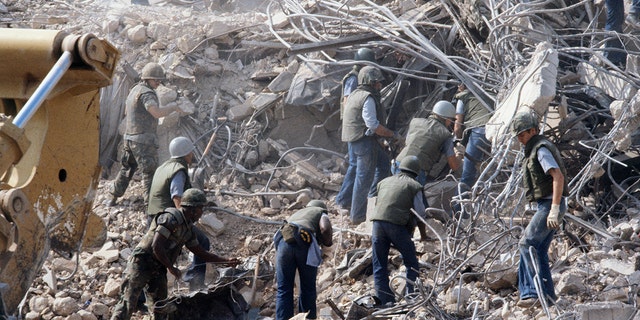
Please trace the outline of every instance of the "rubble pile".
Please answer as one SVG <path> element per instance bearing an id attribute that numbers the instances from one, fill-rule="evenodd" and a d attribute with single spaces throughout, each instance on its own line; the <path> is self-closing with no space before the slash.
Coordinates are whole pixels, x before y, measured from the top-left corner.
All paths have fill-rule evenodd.
<path id="1" fill-rule="evenodd" d="M 494 147 L 477 183 L 465 199 L 455 198 L 458 176 L 440 165 L 431 174 L 440 178 L 425 187 L 431 206 L 449 211 L 452 201 L 460 203 L 470 219 L 447 216 L 428 220 L 430 241 L 415 242 L 421 265 L 417 299 L 403 299 L 393 308 L 374 311 L 370 318 L 481 319 L 630 319 L 636 314 L 640 276 L 640 207 L 638 129 L 640 116 L 638 31 L 626 25 L 624 34 L 603 33 L 604 5 L 585 1 L 546 2 L 418 1 L 262 1 L 240 0 L 216 3 L 208 1 L 152 1 L 150 6 L 103 0 L 66 1 L 6 0 L 0 3 L 0 24 L 7 27 L 47 28 L 93 33 L 110 40 L 122 53 L 120 70 L 112 86 L 103 90 L 101 157 L 104 175 L 94 209 L 109 225 L 108 241 L 98 252 L 81 252 L 70 261 L 52 255 L 21 309 L 27 319 L 106 319 L 116 301 L 127 259 L 145 231 L 141 184 L 135 181 L 118 207 L 107 207 L 107 182 L 119 168 L 117 158 L 124 99 L 142 66 L 153 60 L 167 69 L 168 79 L 158 91 L 162 105 L 178 104 L 188 116 L 171 115 L 162 119 L 159 129 L 162 159 L 167 158 L 170 139 L 181 134 L 196 141 L 198 162 L 193 171 L 194 182 L 207 191 L 220 207 L 199 222 L 212 238 L 213 251 L 222 255 L 240 255 L 246 262 L 233 271 L 208 267 L 208 290 L 190 293 L 183 283 L 169 276 L 170 291 L 184 303 L 173 304 L 185 319 L 202 317 L 193 308 L 229 295 L 229 290 L 242 296 L 244 309 L 219 311 L 220 317 L 273 317 L 275 301 L 272 266 L 274 254 L 271 237 L 281 221 L 312 199 L 323 199 L 331 205 L 345 169 L 345 146 L 340 142 L 338 117 L 340 80 L 353 64 L 353 51 L 362 46 L 374 47 L 379 65 L 388 80 L 382 99 L 391 116 L 389 126 L 403 134 L 412 117 L 426 115 L 435 101 L 450 100 L 460 80 L 489 108 L 496 111 L 486 129 Z M 522 154 L 507 129 L 513 115 L 525 107 L 545 116 L 544 133 L 560 146 L 570 177 L 569 213 L 549 252 L 559 300 L 551 309 L 522 309 L 515 307 L 519 237 L 531 214 L 524 197 L 518 163 Z M 332 248 L 326 248 L 318 277 L 319 317 L 334 320 L 354 311 L 354 302 L 373 293 L 369 223 L 352 228 L 338 210 L 330 208 L 336 239 Z M 605 37 L 621 37 L 628 55 L 625 67 L 609 63 L 603 55 Z M 394 288 L 401 292 L 404 272 L 399 254 L 390 256 Z M 185 267 L 189 258 L 184 253 L 179 262 Z"/>

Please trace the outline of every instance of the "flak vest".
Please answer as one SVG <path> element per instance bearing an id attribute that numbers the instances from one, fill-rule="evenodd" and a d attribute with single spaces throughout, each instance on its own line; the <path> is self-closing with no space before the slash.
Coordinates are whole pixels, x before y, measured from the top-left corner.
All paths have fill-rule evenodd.
<path id="1" fill-rule="evenodd" d="M 444 142 L 452 136 L 451 133 L 441 121 L 432 116 L 428 118 L 415 118 L 411 120 L 406 139 L 406 145 L 395 159 L 401 162 L 404 157 L 412 155 L 418 157 L 420 165 L 420 169 L 428 173 L 433 165 L 438 162 L 441 157 L 441 147 Z"/>
<path id="2" fill-rule="evenodd" d="M 176 207 L 172 199 L 170 188 L 172 178 L 179 172 L 183 171 L 186 175 L 184 190 L 191 188 L 191 185 L 188 172 L 188 166 L 184 158 L 180 158 L 176 159 L 170 159 L 157 168 L 153 178 L 149 193 L 149 197 L 147 213 L 149 215 L 155 215 L 170 207 Z"/>
<path id="3" fill-rule="evenodd" d="M 316 239 L 321 239 L 320 220 L 325 209 L 318 207 L 307 207 L 298 211 L 291 216 L 287 220 L 287 222 L 292 223 L 298 226 L 309 229 L 314 231 Z"/>
<path id="4" fill-rule="evenodd" d="M 344 115 L 342 123 L 342 142 L 354 142 L 364 137 L 367 129 L 366 125 L 362 116 L 362 112 L 365 100 L 370 96 L 374 98 L 376 106 L 376 117 L 380 124 L 384 126 L 386 117 L 384 109 L 380 102 L 379 98 L 371 92 L 368 86 L 358 86 L 358 88 L 351 93 L 347 99 L 345 106 Z"/>
<path id="5" fill-rule="evenodd" d="M 126 134 L 130 135 L 149 134 L 154 135 L 155 137 L 158 123 L 157 119 L 150 114 L 146 109 L 141 98 L 142 95 L 151 94 L 157 98 L 155 91 L 147 86 L 143 81 L 134 86 L 129 94 L 126 101 Z"/>
<path id="6" fill-rule="evenodd" d="M 386 221 L 397 225 L 406 226 L 411 224 L 413 216 L 410 210 L 413 206 L 413 201 L 416 194 L 422 191 L 422 185 L 412 177 L 404 173 L 400 173 L 382 180 L 378 185 L 378 196 L 376 202 L 376 208 L 369 220 L 377 220 Z"/>
<path id="7" fill-rule="evenodd" d="M 543 135 L 535 135 L 526 143 L 524 157 L 522 161 L 523 179 L 527 200 L 531 202 L 537 200 L 553 195 L 553 180 L 552 176 L 545 173 L 537 158 L 537 152 L 541 147 L 545 147 L 550 151 L 559 167 L 564 177 L 563 196 L 568 196 L 568 188 L 566 170 L 560 153 L 556 146 L 548 140 Z"/>
<path id="8" fill-rule="evenodd" d="M 489 120 L 491 116 L 490 112 L 472 95 L 470 91 L 466 90 L 455 95 L 455 99 L 461 100 L 464 105 L 464 123 L 467 128 L 472 128 L 485 126 Z"/>

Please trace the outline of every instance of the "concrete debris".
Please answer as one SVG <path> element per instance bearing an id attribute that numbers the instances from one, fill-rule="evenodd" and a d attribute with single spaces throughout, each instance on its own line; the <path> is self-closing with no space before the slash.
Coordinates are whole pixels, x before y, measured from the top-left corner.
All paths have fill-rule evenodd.
<path id="1" fill-rule="evenodd" d="M 116 301 L 128 258 L 146 230 L 142 183 L 137 175 L 118 207 L 108 207 L 107 183 L 119 169 L 118 157 L 125 98 L 146 62 L 159 62 L 168 74 L 158 92 L 163 106 L 177 104 L 184 114 L 165 117 L 159 125 L 159 159 L 167 159 L 169 141 L 176 136 L 187 136 L 196 143 L 198 182 L 218 205 L 199 221 L 212 240 L 212 252 L 244 258 L 244 264 L 234 269 L 207 266 L 206 289 L 190 292 L 181 280 L 168 276 L 172 302 L 165 307 L 181 319 L 273 319 L 275 310 L 272 236 L 286 217 L 313 199 L 326 200 L 335 231 L 333 248 L 323 248 L 324 261 L 318 275 L 318 309 L 320 319 L 346 319 L 361 311 L 371 319 L 552 319 L 632 319 L 636 313 L 640 275 L 640 115 L 638 30 L 629 25 L 614 35 L 602 32 L 606 11 L 602 2 L 566 1 L 559 5 L 553 2 L 421 1 L 262 1 L 254 0 L 202 1 L 157 0 L 143 1 L 84 1 L 6 0 L 0 3 L 0 26 L 61 29 L 74 33 L 94 33 L 109 40 L 121 51 L 120 72 L 101 94 L 101 163 L 103 170 L 94 210 L 109 226 L 108 242 L 99 251 L 74 253 L 76 258 L 68 261 L 52 253 L 20 312 L 28 319 L 107 319 Z M 390 309 L 374 310 L 354 302 L 372 293 L 370 223 L 352 227 L 333 201 L 347 166 L 346 145 L 340 141 L 339 109 L 342 77 L 352 68 L 354 51 L 365 46 L 374 49 L 377 63 L 387 78 L 382 94 L 390 125 L 403 135 L 412 117 L 425 117 L 436 100 L 451 100 L 459 80 L 493 113 L 486 132 L 493 142 L 490 158 L 482 164 L 479 181 L 470 189 L 468 199 L 453 200 L 460 177 L 441 162 L 429 173 L 435 180 L 425 188 L 431 207 L 427 241 L 415 241 L 420 263 L 419 296 L 409 299 L 401 296 L 404 271 L 400 255 L 392 249 L 389 267 L 399 302 Z M 559 146 L 569 173 L 569 213 L 549 252 L 559 300 L 549 310 L 517 308 L 518 238 L 531 217 L 523 196 L 518 161 L 523 156 L 507 129 L 515 112 L 529 108 L 541 117 L 544 133 Z M 614 65 L 603 56 L 608 36 L 623 40 L 626 62 Z M 448 214 L 457 200 L 470 219 Z M 184 251 L 177 262 L 184 270 L 190 261 Z M 144 311 L 137 312 L 133 319 L 144 319 Z"/>

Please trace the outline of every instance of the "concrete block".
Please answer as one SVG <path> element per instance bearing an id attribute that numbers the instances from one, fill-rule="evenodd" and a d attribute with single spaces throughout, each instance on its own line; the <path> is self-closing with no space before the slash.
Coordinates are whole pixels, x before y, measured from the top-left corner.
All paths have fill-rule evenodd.
<path id="1" fill-rule="evenodd" d="M 614 272 L 614 274 L 625 275 L 631 275 L 635 270 L 635 265 L 632 263 L 616 259 L 605 259 L 600 261 L 601 270 L 604 269 L 611 271 L 609 272 Z"/>
<path id="2" fill-rule="evenodd" d="M 243 120 L 252 115 L 254 110 L 253 109 L 250 105 L 246 104 L 240 104 L 242 105 L 237 105 L 228 109 L 226 113 L 226 115 L 229 120 L 230 121 L 235 122 L 239 122 Z"/>
<path id="3" fill-rule="evenodd" d="M 283 71 L 285 72 L 281 72 L 275 79 L 274 78 L 268 86 L 268 89 L 272 92 L 281 92 L 286 91 L 290 88 L 294 75 L 293 73 L 287 71 Z"/>
<path id="4" fill-rule="evenodd" d="M 582 304 L 576 306 L 576 312 L 579 320 L 608 320 L 629 319 L 634 312 L 635 311 L 633 306 L 617 301 L 612 302 L 601 302 L 589 303 L 588 305 Z"/>

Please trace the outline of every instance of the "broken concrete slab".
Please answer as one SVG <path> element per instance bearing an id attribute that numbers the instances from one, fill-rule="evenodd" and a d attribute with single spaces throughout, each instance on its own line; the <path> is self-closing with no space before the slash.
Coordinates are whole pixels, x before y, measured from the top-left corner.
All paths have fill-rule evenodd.
<path id="1" fill-rule="evenodd" d="M 268 88 L 271 92 L 278 93 L 283 92 L 288 90 L 291 85 L 293 78 L 295 74 L 291 72 L 287 71 L 283 71 L 274 78 L 268 86 Z"/>
<path id="2" fill-rule="evenodd" d="M 308 184 L 318 188 L 335 191 L 339 191 L 340 185 L 335 184 L 330 182 L 328 178 L 314 166 L 309 163 L 305 157 L 296 152 L 286 152 L 289 150 L 281 143 L 270 138 L 266 140 L 276 149 L 281 156 L 285 156 L 282 158 L 289 163 L 296 166 L 296 172 L 301 176 L 305 178 Z"/>
<path id="3" fill-rule="evenodd" d="M 547 110 L 550 103 L 556 95 L 556 83 L 558 63 L 558 53 L 549 42 L 541 42 L 536 46 L 536 50 L 526 68 L 520 72 L 519 80 L 511 89 L 509 93 L 496 109 L 493 115 L 486 126 L 486 136 L 492 143 L 494 147 L 501 145 L 500 139 L 512 137 L 509 133 L 509 127 L 512 117 L 519 111 L 526 107 L 534 111 L 539 115 L 543 115 Z"/>
<path id="4" fill-rule="evenodd" d="M 604 71 L 601 69 L 597 68 L 586 62 L 578 63 L 577 71 L 580 76 L 581 82 L 600 88 L 606 92 L 610 96 L 619 100 L 625 100 L 631 97 L 633 88 L 627 84 L 627 82 L 616 71 Z"/>

